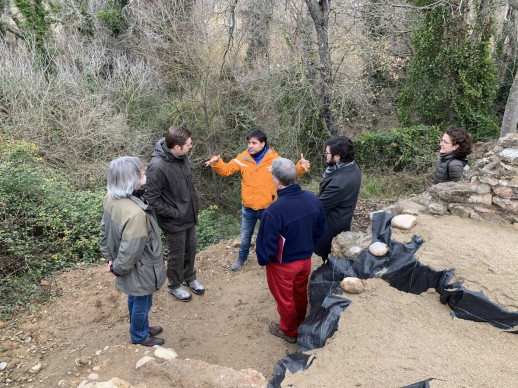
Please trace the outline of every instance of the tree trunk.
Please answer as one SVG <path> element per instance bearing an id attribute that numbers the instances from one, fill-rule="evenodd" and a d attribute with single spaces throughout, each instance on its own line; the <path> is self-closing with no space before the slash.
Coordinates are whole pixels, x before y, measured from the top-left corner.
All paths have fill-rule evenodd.
<path id="1" fill-rule="evenodd" d="M 516 133 L 517 126 L 518 122 L 518 72 L 514 78 L 512 86 L 509 93 L 507 101 L 500 134 L 500 138 L 510 133 Z"/>
<path id="2" fill-rule="evenodd" d="M 333 83 L 330 50 L 329 49 L 328 26 L 330 7 L 330 0 L 306 0 L 309 11 L 315 25 L 320 63 L 319 69 L 321 77 L 321 114 L 324 119 L 327 129 L 332 136 L 338 134 L 335 128 L 335 124 L 331 109 L 332 99 L 332 85 Z"/>
<path id="3" fill-rule="evenodd" d="M 508 97 L 506 105 L 500 133 L 500 138 L 510 133 L 516 133 L 518 121 L 518 72 L 514 78 Z M 518 10 L 518 0 L 508 0 L 508 2 L 513 9 Z"/>

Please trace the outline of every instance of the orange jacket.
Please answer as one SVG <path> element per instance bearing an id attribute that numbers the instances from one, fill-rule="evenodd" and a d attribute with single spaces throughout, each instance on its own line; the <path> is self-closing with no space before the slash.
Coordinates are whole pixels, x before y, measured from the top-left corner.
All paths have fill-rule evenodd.
<path id="1" fill-rule="evenodd" d="M 244 151 L 228 163 L 223 162 L 221 158 L 211 166 L 218 174 L 225 177 L 233 174 L 239 170 L 241 173 L 241 192 L 243 205 L 254 210 L 266 209 L 270 204 L 276 200 L 277 194 L 271 174 L 273 160 L 280 157 L 271 146 L 258 165 L 248 151 Z M 299 179 L 306 171 L 299 161 L 296 165 Z"/>

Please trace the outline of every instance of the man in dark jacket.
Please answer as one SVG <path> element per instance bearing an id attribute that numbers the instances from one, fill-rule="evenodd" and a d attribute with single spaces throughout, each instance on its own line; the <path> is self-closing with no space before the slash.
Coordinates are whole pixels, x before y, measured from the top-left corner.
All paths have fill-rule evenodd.
<path id="1" fill-rule="evenodd" d="M 278 158 L 273 161 L 271 172 L 278 196 L 277 201 L 273 202 L 263 213 L 261 220 L 256 242 L 256 252 L 259 264 L 266 267 L 267 282 L 270 290 L 278 305 L 277 309 L 280 316 L 280 324 L 273 322 L 269 323 L 269 330 L 272 334 L 282 338 L 291 343 L 295 343 L 297 339 L 298 326 L 304 321 L 308 302 L 307 295 L 307 287 L 308 279 L 311 269 L 311 257 L 315 244 L 322 236 L 326 228 L 326 222 L 324 210 L 321 204 L 313 193 L 301 189 L 297 182 L 297 169 L 294 163 L 287 159 Z"/>
<path id="2" fill-rule="evenodd" d="M 155 208 L 158 224 L 165 234 L 169 252 L 167 269 L 168 283 L 168 292 L 181 301 L 187 302 L 193 297 L 181 284 L 187 285 L 196 294 L 203 294 L 205 290 L 196 278 L 195 259 L 197 244 L 195 224 L 196 226 L 199 207 L 187 155 L 192 148 L 191 132 L 184 127 L 172 126 L 167 132 L 165 136 L 157 142 L 148 168 L 145 198 Z"/>
<path id="3" fill-rule="evenodd" d="M 327 259 L 330 252 L 333 238 L 343 231 L 350 231 L 352 219 L 359 193 L 361 181 L 361 173 L 359 168 L 354 159 L 354 147 L 352 142 L 349 138 L 342 136 L 336 136 L 325 141 L 325 149 L 326 159 L 328 166 L 321 181 L 318 196 L 324 208 L 326 216 L 328 228 L 325 234 L 316 246 L 314 251 L 317 255 L 321 256 L 324 263 Z"/>

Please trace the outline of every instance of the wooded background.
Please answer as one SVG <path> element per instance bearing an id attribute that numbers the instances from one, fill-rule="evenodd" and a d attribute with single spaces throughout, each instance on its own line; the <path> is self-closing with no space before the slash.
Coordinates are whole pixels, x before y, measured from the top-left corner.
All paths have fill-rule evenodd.
<path id="1" fill-rule="evenodd" d="M 362 192 L 376 198 L 381 190 L 392 189 L 404 180 L 389 175 L 400 170 L 427 184 L 437 156 L 439 140 L 446 126 L 453 124 L 468 129 L 476 140 L 488 140 L 516 130 L 518 115 L 516 0 L 392 0 L 319 0 L 0 0 L 0 313 L 6 316 L 48 290 L 41 282 L 54 271 L 99 261 L 98 236 L 108 161 L 123 155 L 135 155 L 148 162 L 155 143 L 172 124 L 190 128 L 195 146 L 189 158 L 202 207 L 197 231 L 201 248 L 239 233 L 240 177 L 221 178 L 203 163 L 217 153 L 227 162 L 246 148 L 245 134 L 257 128 L 267 132 L 269 142 L 281 155 L 297 161 L 302 153 L 313 165 L 301 182 L 305 188 L 319 183 L 324 167 L 324 139 L 339 134 L 352 137 L 363 173 Z M 369 170 L 381 172 L 378 177 L 369 175 Z"/>

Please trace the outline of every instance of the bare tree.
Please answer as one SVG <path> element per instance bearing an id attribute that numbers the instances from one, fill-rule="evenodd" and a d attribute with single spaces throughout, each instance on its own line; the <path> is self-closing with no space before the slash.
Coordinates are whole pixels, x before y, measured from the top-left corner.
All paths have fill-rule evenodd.
<path id="1" fill-rule="evenodd" d="M 329 39 L 328 30 L 330 11 L 330 0 L 305 0 L 314 23 L 317 37 L 318 50 L 320 61 L 319 69 L 321 78 L 321 83 L 320 87 L 321 93 L 321 114 L 326 124 L 327 129 L 332 135 L 336 135 L 335 122 L 331 109 L 332 95 L 332 86 L 333 82 L 331 56 L 329 46 Z"/>
<path id="2" fill-rule="evenodd" d="M 500 133 L 500 138 L 510 133 L 516 133 L 518 122 L 518 72 L 514 78 L 508 97 L 506 105 Z M 515 10 L 518 10 L 518 0 L 508 0 L 509 5 Z"/>

